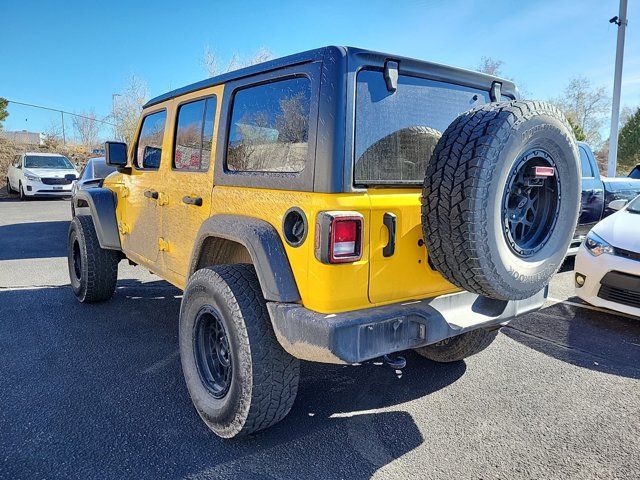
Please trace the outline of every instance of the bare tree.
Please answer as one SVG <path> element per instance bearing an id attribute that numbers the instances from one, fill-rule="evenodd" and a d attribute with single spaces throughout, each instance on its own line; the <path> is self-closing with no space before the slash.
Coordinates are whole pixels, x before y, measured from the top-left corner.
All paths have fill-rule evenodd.
<path id="1" fill-rule="evenodd" d="M 606 118 L 609 108 L 609 98 L 604 87 L 594 87 L 589 79 L 582 77 L 573 77 L 565 89 L 562 96 L 554 101 L 568 118 L 571 118 L 580 128 L 584 133 L 586 141 L 594 145 L 600 144 L 601 140 L 600 130 Z"/>
<path id="2" fill-rule="evenodd" d="M 44 132 L 44 143 L 47 148 L 55 149 L 59 147 L 62 142 L 62 125 L 59 121 L 51 119 Z"/>
<path id="3" fill-rule="evenodd" d="M 80 114 L 72 116 L 72 123 L 78 142 L 86 148 L 94 147 L 98 143 L 99 125 L 95 113 L 92 109 L 91 111 L 80 112 Z"/>
<path id="4" fill-rule="evenodd" d="M 146 102 L 149 96 L 148 86 L 140 77 L 133 75 L 128 78 L 125 86 L 116 100 L 113 109 L 113 119 L 115 126 L 115 132 L 117 139 L 130 143 L 132 142 L 143 106 Z"/>
<path id="5" fill-rule="evenodd" d="M 477 71 L 491 75 L 496 76 L 501 76 L 501 68 L 505 63 L 501 60 L 490 57 L 483 56 L 477 68 Z"/>
<path id="6" fill-rule="evenodd" d="M 205 47 L 203 56 L 201 60 L 201 64 L 206 73 L 210 77 L 260 63 L 267 61 L 273 58 L 273 54 L 266 47 L 262 47 L 255 52 L 250 58 L 243 58 L 236 52 L 225 62 L 221 60 L 216 52 L 207 45 Z M 226 66 L 221 67 L 222 63 Z"/>

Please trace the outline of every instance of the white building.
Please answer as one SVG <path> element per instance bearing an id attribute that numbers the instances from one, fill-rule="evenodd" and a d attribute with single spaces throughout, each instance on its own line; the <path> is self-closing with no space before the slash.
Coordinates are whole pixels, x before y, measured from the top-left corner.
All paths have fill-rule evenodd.
<path id="1" fill-rule="evenodd" d="M 15 143 L 23 144 L 36 145 L 43 145 L 45 136 L 41 132 L 30 132 L 25 130 L 19 131 L 10 131 L 0 130 L 0 137 L 5 138 Z"/>

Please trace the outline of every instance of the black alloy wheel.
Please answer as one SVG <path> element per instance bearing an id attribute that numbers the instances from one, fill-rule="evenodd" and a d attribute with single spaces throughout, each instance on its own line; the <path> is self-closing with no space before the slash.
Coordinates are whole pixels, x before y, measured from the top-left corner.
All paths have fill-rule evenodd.
<path id="1" fill-rule="evenodd" d="M 560 206 L 561 186 L 556 170 L 556 164 L 551 155 L 542 149 L 534 149 L 523 154 L 514 164 L 509 174 L 503 195 L 502 206 L 502 225 L 506 240 L 512 251 L 521 258 L 531 257 L 543 248 L 550 238 L 556 223 Z M 553 169 L 553 175 L 536 175 L 536 167 L 547 167 Z"/>
<path id="2" fill-rule="evenodd" d="M 198 372 L 203 383 L 214 398 L 221 399 L 228 393 L 231 384 L 233 369 L 229 340 L 222 316 L 210 305 L 205 305 L 199 310 L 195 323 L 195 349 L 194 353 Z"/>

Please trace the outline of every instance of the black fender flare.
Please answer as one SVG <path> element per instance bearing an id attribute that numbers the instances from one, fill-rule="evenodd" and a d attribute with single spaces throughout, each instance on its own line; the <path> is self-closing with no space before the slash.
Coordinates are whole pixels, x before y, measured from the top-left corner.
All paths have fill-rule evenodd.
<path id="1" fill-rule="evenodd" d="M 289 302 L 297 302 L 301 299 L 284 246 L 276 229 L 269 223 L 263 220 L 242 215 L 224 214 L 219 214 L 211 217 L 202 224 L 196 237 L 189 269 L 189 277 L 193 274 L 197 267 L 199 258 L 206 239 L 210 237 L 223 238 L 243 245 L 249 253 L 256 271 L 266 301 Z"/>
<path id="2" fill-rule="evenodd" d="M 91 188 L 84 190 L 78 190 L 72 200 L 74 203 L 80 200 L 84 200 L 87 204 L 93 221 L 100 246 L 104 249 L 117 250 L 122 251 L 118 229 L 118 225 L 116 215 L 116 206 L 117 202 L 116 195 L 110 190 L 106 188 Z"/>

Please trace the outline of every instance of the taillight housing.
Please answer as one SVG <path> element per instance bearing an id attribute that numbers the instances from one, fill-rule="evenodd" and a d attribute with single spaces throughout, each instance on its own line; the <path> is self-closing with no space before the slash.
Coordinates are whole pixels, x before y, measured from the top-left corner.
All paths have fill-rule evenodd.
<path id="1" fill-rule="evenodd" d="M 319 212 L 316 223 L 315 240 L 315 254 L 317 259 L 322 262 L 328 264 L 350 263 L 358 261 L 362 258 L 363 231 L 364 219 L 363 215 L 357 212 L 346 211 Z"/>

